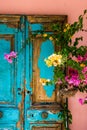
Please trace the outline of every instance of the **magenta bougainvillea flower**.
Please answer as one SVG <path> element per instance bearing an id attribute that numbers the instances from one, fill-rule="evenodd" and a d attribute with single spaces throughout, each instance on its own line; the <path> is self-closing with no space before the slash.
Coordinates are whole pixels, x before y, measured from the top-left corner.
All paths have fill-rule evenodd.
<path id="1" fill-rule="evenodd" d="M 86 104 L 87 104 L 87 97 L 83 98 L 79 98 L 79 102 L 81 105 Z"/>
<path id="2" fill-rule="evenodd" d="M 87 53 L 86 53 L 83 58 L 83 61 L 86 61 L 87 59 Z"/>
<path id="3" fill-rule="evenodd" d="M 86 78 L 81 81 L 81 82 L 83 85 L 87 85 L 87 78 Z"/>
<path id="4" fill-rule="evenodd" d="M 69 85 L 72 85 L 78 87 L 79 86 L 81 81 L 80 80 L 78 77 L 79 76 L 74 76 L 74 75 L 70 77 L 68 76 L 66 76 L 65 79 Z"/>
<path id="5" fill-rule="evenodd" d="M 87 53 L 83 56 L 78 55 L 77 58 L 78 63 L 79 62 L 83 62 L 87 60 Z"/>
<path id="6" fill-rule="evenodd" d="M 77 61 L 80 62 L 84 61 L 83 60 L 83 57 L 79 55 L 77 57 Z"/>
<path id="7" fill-rule="evenodd" d="M 68 75 L 71 76 L 78 76 L 78 71 L 72 68 L 69 68 L 68 71 Z"/>
<path id="8" fill-rule="evenodd" d="M 67 72 L 69 72 L 67 76 L 65 76 L 65 79 L 69 85 L 72 85 L 78 87 L 80 83 L 81 82 L 79 78 L 78 71 L 72 68 L 69 68 L 69 71 Z"/>
<path id="9" fill-rule="evenodd" d="M 10 63 L 12 63 L 13 62 L 13 58 L 16 58 L 17 56 L 17 52 L 12 51 L 8 54 L 4 54 L 4 59 L 5 59 Z"/>
<path id="10" fill-rule="evenodd" d="M 83 68 L 82 73 L 85 74 L 87 73 L 87 66 Z"/>
<path id="11" fill-rule="evenodd" d="M 79 102 L 82 106 L 84 103 L 84 99 L 80 98 L 79 97 Z"/>

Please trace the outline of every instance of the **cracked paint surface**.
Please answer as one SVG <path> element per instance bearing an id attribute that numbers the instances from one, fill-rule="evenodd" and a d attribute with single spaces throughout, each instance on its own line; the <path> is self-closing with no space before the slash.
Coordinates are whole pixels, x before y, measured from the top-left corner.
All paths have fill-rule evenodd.
<path id="1" fill-rule="evenodd" d="M 48 115 L 47 118 L 43 119 L 45 118 L 42 118 L 42 114 L 44 111 L 44 110 L 28 110 L 27 115 L 28 120 L 31 122 L 45 121 L 53 121 L 58 120 L 56 121 L 60 120 L 59 121 L 61 120 L 60 115 L 59 117 L 60 112 L 54 113 L 50 111 L 46 111 L 46 109 L 45 111 Z"/>

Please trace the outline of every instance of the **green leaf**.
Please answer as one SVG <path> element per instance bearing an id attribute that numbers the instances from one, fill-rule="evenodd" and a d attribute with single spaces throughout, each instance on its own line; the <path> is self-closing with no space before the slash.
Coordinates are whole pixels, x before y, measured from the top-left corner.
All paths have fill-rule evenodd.
<path id="1" fill-rule="evenodd" d="M 87 12 L 87 10 L 84 10 L 84 14 L 86 14 Z"/>
<path id="2" fill-rule="evenodd" d="M 82 41 L 83 39 L 83 37 L 78 37 L 80 38 L 76 38 L 74 44 L 74 46 L 77 46 L 78 45 L 80 40 Z"/>

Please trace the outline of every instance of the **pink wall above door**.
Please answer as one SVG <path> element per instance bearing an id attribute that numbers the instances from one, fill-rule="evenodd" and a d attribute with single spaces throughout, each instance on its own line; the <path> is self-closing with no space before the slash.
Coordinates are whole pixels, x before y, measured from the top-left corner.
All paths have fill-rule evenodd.
<path id="1" fill-rule="evenodd" d="M 20 13 L 25 14 L 23 13 L 30 14 L 59 14 L 57 13 L 62 14 L 71 14 L 73 16 L 74 16 L 73 14 L 77 14 L 81 13 L 83 9 L 87 7 L 87 0 L 71 0 L 73 1 L 69 0 L 44 0 L 45 1 L 39 0 L 0 0 L 0 11 L 1 13 L 5 13 L 9 14 L 7 13 L 22 14 Z"/>
<path id="2" fill-rule="evenodd" d="M 43 0 L 45 1 L 39 0 L 0 0 L 0 14 L 59 14 L 68 15 L 68 22 L 72 23 L 72 22 L 76 21 L 79 15 L 82 14 L 84 9 L 87 9 L 87 0 Z M 69 106 L 73 115 L 73 122 L 71 126 L 71 130 L 87 130 L 87 112 L 87 105 L 83 106 L 81 106 L 78 102 L 79 97 L 84 97 L 86 94 L 85 95 L 80 93 L 77 94 L 77 95 L 69 99 Z M 84 44 L 87 45 L 87 34 L 84 34 L 83 32 L 84 40 Z M 87 30 L 87 21 L 85 21 L 85 26 Z"/>

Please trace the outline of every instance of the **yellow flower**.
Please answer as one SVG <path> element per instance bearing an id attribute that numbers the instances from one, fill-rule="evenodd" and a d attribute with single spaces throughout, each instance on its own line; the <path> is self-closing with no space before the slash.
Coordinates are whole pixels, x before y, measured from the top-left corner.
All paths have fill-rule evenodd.
<path id="1" fill-rule="evenodd" d="M 68 26 L 67 29 L 68 31 L 70 28 L 70 26 Z"/>
<path id="2" fill-rule="evenodd" d="M 50 79 L 40 78 L 40 82 L 44 87 L 46 84 L 46 83 L 50 82 Z"/>
<path id="3" fill-rule="evenodd" d="M 57 59 L 59 60 L 54 60 L 53 65 L 54 66 L 60 65 L 61 63 L 61 59 Z"/>
<path id="4" fill-rule="evenodd" d="M 50 67 L 52 66 L 52 61 L 47 59 L 44 60 L 47 66 Z"/>
<path id="5" fill-rule="evenodd" d="M 53 54 L 49 56 L 48 59 L 45 59 L 45 62 L 48 67 L 53 66 L 51 65 L 56 66 L 61 64 L 62 56 L 62 55 Z"/>
<path id="6" fill-rule="evenodd" d="M 66 24 L 65 27 L 65 29 L 63 31 L 65 32 L 70 29 L 70 24 Z"/>
<path id="7" fill-rule="evenodd" d="M 67 22 L 65 26 L 67 27 L 69 24 Z"/>
<path id="8" fill-rule="evenodd" d="M 62 31 L 66 32 L 68 30 L 65 29 Z"/>
<path id="9" fill-rule="evenodd" d="M 85 67 L 85 64 L 81 63 L 83 64 L 80 64 L 81 67 Z"/>
<path id="10" fill-rule="evenodd" d="M 49 41 L 50 39 L 52 42 L 53 38 L 54 37 L 49 37 Z"/>
<path id="11" fill-rule="evenodd" d="M 70 28 L 70 24 L 67 23 L 65 26 L 67 27 L 65 28 Z"/>
<path id="12" fill-rule="evenodd" d="M 47 36 L 46 32 L 44 35 L 43 33 L 43 37 L 47 37 Z"/>

